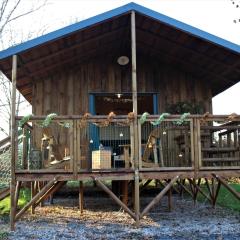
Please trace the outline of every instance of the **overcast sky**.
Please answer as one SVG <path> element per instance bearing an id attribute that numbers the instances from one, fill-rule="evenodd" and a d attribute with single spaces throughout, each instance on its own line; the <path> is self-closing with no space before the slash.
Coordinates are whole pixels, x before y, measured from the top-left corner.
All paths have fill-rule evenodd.
<path id="1" fill-rule="evenodd" d="M 164 14 L 179 20 L 208 32 L 236 43 L 240 45 L 240 24 L 235 24 L 232 20 L 240 18 L 240 9 L 235 8 L 231 0 L 135 0 L 135 2 L 142 5 Z M 76 21 L 77 20 L 82 20 L 125 4 L 131 2 L 127 0 L 49 0 L 47 5 L 44 10 L 37 13 L 29 17 L 26 17 L 13 26 L 16 31 L 22 31 L 26 33 L 30 31 L 35 32 L 40 28 L 44 26 L 46 32 L 52 31 Z M 240 96 L 240 83 L 217 96 L 213 99 L 213 112 L 217 114 L 228 114 L 233 112 L 240 113 L 239 94 Z M 35 0 L 25 0 L 24 3 L 19 11 L 20 13 L 27 5 L 35 3 Z"/>

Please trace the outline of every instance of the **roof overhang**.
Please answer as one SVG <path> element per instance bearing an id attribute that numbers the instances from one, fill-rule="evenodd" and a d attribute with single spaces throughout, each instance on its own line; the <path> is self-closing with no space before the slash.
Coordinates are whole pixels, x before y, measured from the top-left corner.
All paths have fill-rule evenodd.
<path id="1" fill-rule="evenodd" d="M 39 78 L 64 68 L 69 68 L 98 56 L 109 54 L 116 55 L 120 52 L 128 51 L 130 54 L 130 12 L 135 10 L 136 14 L 137 54 L 156 58 L 161 62 L 175 66 L 190 72 L 199 79 L 203 79 L 208 81 L 214 95 L 219 93 L 238 82 L 240 79 L 240 46 L 225 40 L 169 17 L 141 6 L 134 3 L 131 3 L 66 27 L 13 47 L 0 52 L 0 69 L 10 80 L 11 72 L 11 63 L 12 55 L 18 54 L 18 75 L 17 86 L 21 93 L 31 102 L 32 90 L 32 82 Z"/>

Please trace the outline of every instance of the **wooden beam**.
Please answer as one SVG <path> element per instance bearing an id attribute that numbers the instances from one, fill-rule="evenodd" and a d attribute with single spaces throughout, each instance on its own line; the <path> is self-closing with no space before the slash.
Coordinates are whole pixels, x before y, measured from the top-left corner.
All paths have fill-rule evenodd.
<path id="1" fill-rule="evenodd" d="M 193 195 L 192 192 L 184 185 L 185 184 L 185 181 L 182 183 L 181 180 L 180 181 L 177 181 L 177 184 L 182 187 L 183 190 L 185 190 L 190 196 L 193 197 Z M 185 180 L 185 179 L 184 179 Z"/>
<path id="2" fill-rule="evenodd" d="M 193 50 L 180 44 L 176 41 L 173 40 L 166 36 L 168 36 L 169 35 L 163 36 L 159 36 L 154 34 L 149 31 L 144 30 L 140 29 L 137 29 L 137 33 L 146 35 L 149 37 L 147 38 L 152 38 L 156 40 L 156 42 L 159 42 L 159 39 L 163 44 L 165 43 L 170 44 L 172 45 L 172 49 L 175 47 L 179 49 L 181 49 L 181 51 L 187 52 L 191 57 L 192 55 L 197 56 L 197 59 L 205 58 L 205 63 L 208 63 L 209 60 L 212 64 L 212 62 L 217 65 L 222 65 L 228 69 L 232 69 L 232 65 L 229 65 L 221 61 L 217 61 L 214 57 L 207 56 L 206 54 L 199 52 Z M 240 71 L 236 69 L 233 70 L 236 70 L 239 74 L 240 72 Z M 193 62 L 193 64 L 196 64 L 196 62 Z M 223 72 L 221 74 L 225 72 L 223 70 Z M 216 74 L 218 73 L 216 72 L 215 72 Z"/>
<path id="3" fill-rule="evenodd" d="M 196 72 L 203 74 L 200 76 L 205 78 L 206 75 L 208 75 L 213 79 L 218 79 L 225 82 L 229 82 L 227 79 L 220 76 L 215 73 L 207 71 L 205 68 L 198 66 L 195 64 L 186 60 L 183 60 L 174 56 L 169 54 L 169 53 L 164 50 L 160 49 L 153 49 L 151 45 L 141 41 L 140 40 L 137 44 L 143 48 L 149 47 L 150 48 L 152 53 L 149 55 L 156 56 L 159 60 L 164 59 L 165 62 L 168 59 L 170 59 L 170 61 L 174 61 L 177 63 L 182 65 L 186 69 L 191 72 L 197 73 Z M 232 80 L 231 83 L 234 83 Z M 161 56 L 161 58 L 158 57 Z M 192 68 L 193 70 L 193 71 L 191 70 Z"/>
<path id="4" fill-rule="evenodd" d="M 136 216 L 122 201 L 107 187 L 98 179 L 96 178 L 94 179 L 99 187 L 103 189 L 102 190 L 106 192 L 112 199 L 126 211 L 134 220 L 136 220 Z"/>
<path id="5" fill-rule="evenodd" d="M 211 202 L 211 198 L 208 196 L 210 195 L 208 195 L 202 190 L 200 186 L 196 185 L 195 186 L 201 194 Z"/>
<path id="6" fill-rule="evenodd" d="M 142 212 L 140 216 L 140 218 L 141 218 L 149 212 L 162 198 L 171 188 L 175 182 L 179 179 L 179 176 L 175 176 L 167 185 L 152 201 L 148 204 Z"/>
<path id="7" fill-rule="evenodd" d="M 10 194 L 10 188 L 6 188 L 0 191 L 0 201 L 9 196 Z"/>
<path id="8" fill-rule="evenodd" d="M 31 198 L 35 198 L 34 197 L 37 193 L 37 183 L 39 182 L 35 181 L 32 181 L 31 184 Z M 35 214 L 35 209 L 36 205 L 34 204 L 32 204 L 31 209 L 31 214 Z"/>
<path id="9" fill-rule="evenodd" d="M 31 200 L 31 201 L 26 204 L 17 214 L 15 220 L 18 220 L 30 207 L 38 201 L 38 199 L 42 197 L 52 186 L 57 180 L 58 179 L 54 179 L 49 182 L 42 188 L 40 192 L 35 195 Z"/>
<path id="10" fill-rule="evenodd" d="M 127 27 L 122 27 L 122 28 L 114 30 L 109 32 L 109 31 L 94 38 L 90 40 L 80 41 L 76 42 L 75 44 L 64 48 L 59 50 L 56 52 L 51 53 L 44 56 L 43 57 L 32 60 L 26 63 L 25 62 L 25 67 L 27 67 L 28 68 L 34 66 L 32 65 L 37 65 L 41 62 L 44 62 L 55 57 L 59 57 L 58 56 L 70 51 L 75 50 L 78 48 L 83 48 L 83 50 L 85 46 L 92 43 L 103 39 L 104 38 L 108 37 L 111 35 L 116 36 L 116 35 L 124 33 L 127 29 Z"/>
<path id="11" fill-rule="evenodd" d="M 17 181 L 16 185 L 15 196 L 15 204 L 14 202 L 15 206 L 16 211 L 18 207 L 18 202 L 19 196 L 21 185 L 21 181 Z M 15 213 L 16 215 L 16 212 Z"/>
<path id="12" fill-rule="evenodd" d="M 135 172 L 134 177 L 134 203 L 136 218 L 136 222 L 137 226 L 139 226 L 140 214 L 140 207 L 139 186 L 139 149 L 138 128 L 138 121 L 137 116 L 138 112 L 137 105 L 137 77 L 136 73 L 137 69 L 136 62 L 136 30 L 135 15 L 135 11 L 131 11 L 131 47 L 132 67 L 132 91 L 133 111 L 135 118 L 133 123 L 134 137 L 134 168 Z"/>
<path id="13" fill-rule="evenodd" d="M 11 148 L 12 146 L 11 153 L 11 183 L 10 187 L 11 197 L 10 199 L 11 203 L 10 202 L 11 207 L 10 212 L 10 226 L 11 230 L 14 230 L 15 224 L 15 210 L 16 212 L 15 205 L 15 197 L 16 179 L 15 175 L 16 157 L 16 143 L 17 139 L 16 132 L 17 134 L 16 127 L 16 121 L 15 117 L 16 113 L 16 91 L 17 71 L 17 55 L 13 55 L 12 62 L 12 81 L 11 102 Z"/>
<path id="14" fill-rule="evenodd" d="M 79 181 L 79 206 L 80 212 L 82 215 L 84 206 L 84 201 L 83 197 L 84 197 L 83 191 L 84 191 L 83 185 L 83 181 Z"/>
<path id="15" fill-rule="evenodd" d="M 212 176 L 220 182 L 221 182 L 222 185 L 227 189 L 239 200 L 240 200 L 240 193 L 238 192 L 230 186 L 229 185 L 222 177 L 216 174 L 212 174 Z"/>
<path id="16" fill-rule="evenodd" d="M 55 193 L 68 182 L 64 181 L 59 181 L 55 183 L 53 183 L 55 184 L 51 187 L 49 189 L 43 196 L 39 198 L 39 201 L 38 199 L 35 205 L 36 206 L 42 202 L 47 199 Z"/>

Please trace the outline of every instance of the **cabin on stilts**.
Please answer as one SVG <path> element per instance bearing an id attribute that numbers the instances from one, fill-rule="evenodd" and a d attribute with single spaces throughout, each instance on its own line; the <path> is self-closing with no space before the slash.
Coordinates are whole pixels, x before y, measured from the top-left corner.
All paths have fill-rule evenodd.
<path id="1" fill-rule="evenodd" d="M 12 83 L 11 180 L 11 229 L 14 225 L 30 207 L 34 208 L 64 185 L 65 181 L 74 180 L 80 182 L 80 196 L 83 197 L 82 181 L 91 179 L 131 216 L 138 225 L 142 217 L 148 213 L 166 193 L 170 199 L 172 190 L 190 192 L 195 201 L 198 193 L 205 195 L 214 207 L 220 186 L 225 186 L 240 200 L 240 194 L 232 189 L 226 182 L 227 178 L 240 176 L 240 116 L 236 114 L 226 115 L 212 115 L 212 98 L 236 83 L 240 80 L 240 46 L 134 3 L 130 3 L 123 6 L 58 30 L 0 52 L 0 69 Z M 140 205 L 140 187 L 145 187 L 152 179 L 162 181 L 163 189 L 143 210 Z M 16 89 L 18 89 L 32 106 L 32 116 L 15 116 Z M 32 182 L 32 200 L 20 210 L 17 205 L 19 190 L 24 182 Z M 121 198 L 103 183 L 105 179 L 119 181 L 123 197 Z M 209 190 L 208 196 L 201 189 L 201 178 L 205 182 Z M 21 143 L 17 140 L 20 127 L 24 136 Z M 133 197 L 133 209 L 128 204 L 129 197 Z M 134 194 L 127 196 L 130 185 Z"/>

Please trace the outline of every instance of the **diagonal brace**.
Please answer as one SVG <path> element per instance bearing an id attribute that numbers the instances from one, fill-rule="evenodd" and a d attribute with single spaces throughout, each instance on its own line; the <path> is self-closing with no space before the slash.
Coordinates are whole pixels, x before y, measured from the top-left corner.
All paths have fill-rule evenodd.
<path id="1" fill-rule="evenodd" d="M 151 208 L 155 206 L 162 198 L 170 189 L 173 185 L 179 178 L 179 176 L 177 176 L 173 178 L 160 193 L 147 205 L 140 215 L 140 219 L 141 218 L 149 212 Z"/>
<path id="2" fill-rule="evenodd" d="M 119 205 L 135 220 L 136 220 L 136 216 L 135 213 L 132 212 L 118 197 L 107 187 L 98 179 L 96 177 L 95 180 L 98 186 L 104 191 Z"/>
<path id="3" fill-rule="evenodd" d="M 41 191 L 32 198 L 31 201 L 26 204 L 17 214 L 15 218 L 15 220 L 18 220 L 32 205 L 36 203 L 37 200 L 38 202 L 38 199 L 42 197 L 54 184 L 57 180 L 56 177 L 55 179 L 46 184 L 41 190 Z"/>
<path id="4" fill-rule="evenodd" d="M 222 177 L 217 175 L 213 173 L 212 176 L 216 179 L 226 188 L 239 200 L 240 200 L 240 193 L 235 190 L 235 189 L 230 186 L 229 185 Z"/>

